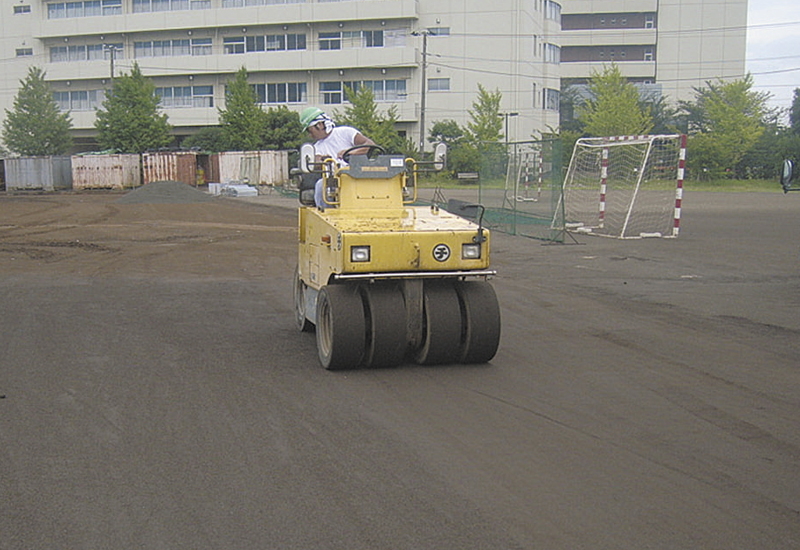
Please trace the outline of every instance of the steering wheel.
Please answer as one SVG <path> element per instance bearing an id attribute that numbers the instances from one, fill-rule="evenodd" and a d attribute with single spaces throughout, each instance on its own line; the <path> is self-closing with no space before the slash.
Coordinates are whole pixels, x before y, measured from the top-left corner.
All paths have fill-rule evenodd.
<path id="1" fill-rule="evenodd" d="M 368 156 L 376 152 L 379 154 L 385 154 L 386 152 L 384 148 L 378 145 L 357 145 L 352 147 L 351 147 L 344 151 L 341 156 L 342 159 L 349 164 L 349 158 L 350 154 L 355 151 L 361 149 L 367 149 L 365 154 Z"/>

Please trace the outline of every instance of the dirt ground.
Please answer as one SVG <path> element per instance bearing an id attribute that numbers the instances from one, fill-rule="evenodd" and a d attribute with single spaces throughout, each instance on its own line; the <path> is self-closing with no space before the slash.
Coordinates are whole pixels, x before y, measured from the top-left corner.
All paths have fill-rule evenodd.
<path id="1" fill-rule="evenodd" d="M 399 368 L 331 373 L 319 367 L 313 335 L 294 330 L 290 291 L 296 244 L 294 201 L 273 194 L 248 200 L 211 198 L 189 188 L 159 192 L 0 195 L 0 549 L 65 548 L 376 549 L 556 549 L 800 549 L 800 193 L 686 193 L 680 238 L 623 241 L 578 235 L 578 244 L 549 245 L 527 238 L 493 234 L 494 285 L 502 307 L 503 331 L 498 355 L 489 365 Z"/>

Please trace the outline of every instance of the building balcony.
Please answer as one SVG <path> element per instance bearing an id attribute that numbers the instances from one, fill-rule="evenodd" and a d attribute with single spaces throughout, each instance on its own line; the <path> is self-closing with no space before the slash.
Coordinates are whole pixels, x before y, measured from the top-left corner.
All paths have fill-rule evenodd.
<path id="1" fill-rule="evenodd" d="M 32 29 L 34 37 L 41 40 L 67 37 L 147 33 L 166 31 L 201 29 L 217 29 L 227 27 L 245 27 L 253 25 L 296 25 L 300 23 L 341 23 L 345 30 L 349 22 L 362 21 L 386 21 L 402 19 L 413 20 L 418 18 L 418 0 L 357 0 L 351 1 L 273 5 L 139 13 L 127 13 L 119 15 L 49 19 L 43 19 Z"/>
<path id="2" fill-rule="evenodd" d="M 151 78 L 197 75 L 233 74 L 243 66 L 247 67 L 249 73 L 269 72 L 273 73 L 302 71 L 347 70 L 352 69 L 415 68 L 417 64 L 417 48 L 410 46 L 402 47 L 364 48 L 328 51 L 303 50 L 223 55 L 148 57 L 136 59 L 144 75 Z M 107 79 L 110 74 L 109 60 L 46 63 L 43 68 L 49 81 L 69 81 Z M 134 60 L 120 58 L 117 62 L 117 74 L 122 70 L 126 72 Z"/>
<path id="3" fill-rule="evenodd" d="M 657 29 L 632 29 L 610 28 L 608 29 L 602 29 L 563 31 L 560 37 L 562 47 L 563 46 L 631 45 L 636 44 L 657 44 Z"/>
<path id="4" fill-rule="evenodd" d="M 656 63 L 653 61 L 630 61 L 610 60 L 607 62 L 570 62 L 561 64 L 561 77 L 564 79 L 570 79 L 575 78 L 579 79 L 588 78 L 595 73 L 602 73 L 604 69 L 613 61 L 619 69 L 623 76 L 627 78 L 655 78 L 656 74 Z"/>
<path id="5" fill-rule="evenodd" d="M 593 13 L 648 12 L 658 12 L 658 0 L 571 0 L 562 4 L 562 14 Z"/>

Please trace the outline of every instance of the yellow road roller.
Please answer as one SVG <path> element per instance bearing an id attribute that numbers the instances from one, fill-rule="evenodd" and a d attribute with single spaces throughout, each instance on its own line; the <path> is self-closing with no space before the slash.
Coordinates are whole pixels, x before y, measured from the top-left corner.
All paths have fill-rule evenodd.
<path id="1" fill-rule="evenodd" d="M 495 273 L 490 267 L 490 234 L 477 216 L 475 222 L 435 205 L 417 206 L 417 181 L 419 173 L 442 168 L 447 159 L 444 144 L 437 146 L 433 160 L 425 163 L 386 153 L 378 146 L 368 146 L 364 155 L 365 146 L 356 147 L 342 155 L 347 164 L 328 159 L 317 162 L 313 144 L 306 144 L 300 150 L 300 207 L 298 211 L 298 260 L 293 283 L 296 324 L 300 331 L 316 330 L 316 341 L 321 364 L 331 370 L 365 367 L 392 367 L 408 361 L 424 365 L 489 362 L 497 351 L 501 329 L 500 309 L 494 289 L 488 281 Z M 323 204 L 314 204 L 314 185 L 321 179 Z M 469 205 L 481 213 L 480 205 Z"/>

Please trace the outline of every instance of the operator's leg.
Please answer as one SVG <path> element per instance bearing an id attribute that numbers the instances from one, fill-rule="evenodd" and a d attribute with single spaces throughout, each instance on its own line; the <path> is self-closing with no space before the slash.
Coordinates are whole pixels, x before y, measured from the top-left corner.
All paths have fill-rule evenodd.
<path id="1" fill-rule="evenodd" d="M 317 207 L 324 210 L 326 205 L 323 199 L 323 179 L 321 178 L 317 180 L 315 186 L 314 197 L 315 203 Z"/>

